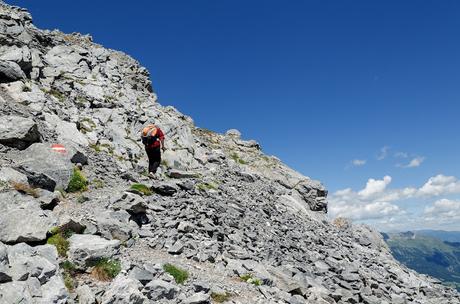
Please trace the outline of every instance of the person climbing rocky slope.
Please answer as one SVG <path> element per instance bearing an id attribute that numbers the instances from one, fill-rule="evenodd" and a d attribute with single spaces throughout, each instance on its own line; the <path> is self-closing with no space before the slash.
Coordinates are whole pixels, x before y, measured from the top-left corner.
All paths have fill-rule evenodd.
<path id="1" fill-rule="evenodd" d="M 88 36 L 36 29 L 27 10 L 0 3 L 0 303 L 86 303 L 286 303 L 290 304 L 311 303 L 460 303 L 460 295 L 436 280 L 408 269 L 395 261 L 379 234 L 367 226 L 351 224 L 345 220 L 330 222 L 327 217 L 327 191 L 321 184 L 290 169 L 275 157 L 265 155 L 256 141 L 242 139 L 237 129 L 220 134 L 194 126 L 192 119 L 169 107 L 160 106 L 153 92 L 148 71 L 127 55 L 98 45 Z M 168 150 L 164 154 L 160 178 L 152 181 L 146 174 L 146 159 L 139 136 L 141 128 L 153 119 L 166 133 Z"/>

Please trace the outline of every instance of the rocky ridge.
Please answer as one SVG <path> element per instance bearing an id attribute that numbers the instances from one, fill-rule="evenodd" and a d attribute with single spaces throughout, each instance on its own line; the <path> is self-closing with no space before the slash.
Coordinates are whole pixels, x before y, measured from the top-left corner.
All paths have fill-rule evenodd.
<path id="1" fill-rule="evenodd" d="M 321 184 L 290 169 L 275 157 L 264 155 L 258 143 L 241 139 L 241 134 L 234 129 L 222 135 L 194 126 L 193 120 L 171 107 L 161 107 L 152 89 L 148 71 L 127 55 L 95 44 L 89 36 L 36 29 L 27 10 L 0 3 L 0 203 L 0 303 L 207 303 L 223 301 L 230 303 L 437 303 L 460 303 L 460 295 L 438 281 L 410 270 L 396 262 L 378 233 L 366 226 L 352 225 L 344 220 L 330 223 L 327 217 L 327 191 Z M 139 139 L 139 130 L 152 119 L 165 131 L 167 138 L 160 178 L 153 180 L 145 176 L 146 157 Z M 100 261 L 121 261 L 112 267 L 114 278 L 101 277 L 95 269 Z M 182 284 L 164 268 L 167 263 L 187 270 L 188 277 Z M 70 191 L 77 171 L 83 173 L 89 182 L 79 191 Z M 133 183 L 147 187 L 133 188 Z"/>

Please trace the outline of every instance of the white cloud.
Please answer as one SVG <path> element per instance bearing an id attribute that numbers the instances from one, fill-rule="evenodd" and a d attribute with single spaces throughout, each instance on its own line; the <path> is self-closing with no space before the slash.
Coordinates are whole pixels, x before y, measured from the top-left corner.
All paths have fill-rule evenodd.
<path id="1" fill-rule="evenodd" d="M 380 153 L 377 157 L 377 160 L 381 160 L 385 159 L 388 155 L 388 153 L 390 149 L 390 147 L 389 146 L 385 146 L 380 149 Z"/>
<path id="2" fill-rule="evenodd" d="M 432 177 L 417 191 L 420 196 L 437 196 L 458 193 L 460 193 L 460 180 L 453 176 L 447 176 L 440 174 L 439 175 Z"/>
<path id="3" fill-rule="evenodd" d="M 358 192 L 358 196 L 359 195 L 364 198 L 368 198 L 376 195 L 383 192 L 391 181 L 393 179 L 389 176 L 385 176 L 382 180 L 369 179 L 367 182 L 366 187 L 362 190 Z"/>
<path id="4" fill-rule="evenodd" d="M 358 191 L 348 188 L 337 191 L 330 196 L 329 201 L 329 212 L 331 217 L 336 217 L 340 216 L 362 221 L 380 219 L 382 222 L 391 218 L 399 218 L 406 213 L 404 209 L 399 206 L 402 201 L 413 198 L 428 198 L 456 194 L 460 193 L 460 180 L 453 176 L 446 176 L 441 174 L 430 178 L 420 188 L 411 187 L 391 189 L 389 186 L 392 180 L 391 176 L 386 176 L 381 179 L 369 179 L 364 188 Z M 456 207 L 459 202 L 453 204 L 439 199 L 432 207 L 425 210 L 427 216 L 433 211 L 448 207 L 451 208 Z M 431 223 L 436 223 L 434 219 L 431 219 Z M 429 221 L 430 219 L 426 216 L 425 220 Z M 404 221 L 399 224 L 404 225 Z M 445 216 L 449 215 L 448 212 Z"/>
<path id="5" fill-rule="evenodd" d="M 426 207 L 424 211 L 425 220 L 430 221 L 436 221 L 445 223 L 454 221 L 458 224 L 458 220 L 460 220 L 460 201 L 454 200 L 444 199 L 440 199 L 435 202 L 430 206 Z"/>
<path id="6" fill-rule="evenodd" d="M 354 166 L 361 166 L 365 165 L 367 161 L 365 160 L 355 159 L 350 163 Z"/>
<path id="7" fill-rule="evenodd" d="M 406 165 L 396 165 L 403 168 L 413 168 L 418 167 L 424 162 L 425 158 L 426 157 L 415 157 Z"/>

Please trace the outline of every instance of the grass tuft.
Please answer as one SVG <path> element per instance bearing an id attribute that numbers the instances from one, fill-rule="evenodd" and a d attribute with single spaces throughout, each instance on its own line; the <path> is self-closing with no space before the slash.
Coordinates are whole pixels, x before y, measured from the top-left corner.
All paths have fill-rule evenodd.
<path id="1" fill-rule="evenodd" d="M 243 281 L 252 284 L 256 286 L 258 286 L 262 285 L 262 281 L 258 278 L 254 277 L 253 275 L 248 273 L 248 274 L 241 275 L 240 278 Z"/>
<path id="2" fill-rule="evenodd" d="M 76 266 L 72 263 L 70 261 L 66 260 L 60 264 L 60 266 L 63 271 L 63 273 L 64 283 L 67 289 L 71 292 L 75 289 L 76 285 L 74 278 L 76 273 Z"/>
<path id="3" fill-rule="evenodd" d="M 66 238 L 63 233 L 59 232 L 59 233 L 53 235 L 47 239 L 47 244 L 54 245 L 56 248 L 60 257 L 67 257 L 67 252 L 70 246 L 69 242 Z"/>
<path id="4" fill-rule="evenodd" d="M 91 183 L 93 188 L 96 189 L 100 189 L 104 187 L 105 185 L 104 181 L 100 179 L 93 179 Z"/>
<path id="5" fill-rule="evenodd" d="M 73 173 L 70 180 L 67 188 L 66 191 L 70 193 L 74 192 L 85 191 L 87 190 L 88 182 L 86 178 L 83 174 L 78 168 L 74 168 Z"/>
<path id="6" fill-rule="evenodd" d="M 189 276 L 188 272 L 175 266 L 171 264 L 165 264 L 163 267 L 164 271 L 168 273 L 172 276 L 173 276 L 177 284 L 182 284 L 187 280 Z"/>
<path id="7" fill-rule="evenodd" d="M 152 193 L 151 189 L 147 186 L 143 184 L 137 183 L 131 185 L 130 189 L 133 190 L 137 191 L 147 196 L 152 195 Z"/>
<path id="8" fill-rule="evenodd" d="M 240 157 L 236 152 L 234 152 L 230 154 L 230 158 L 232 158 L 235 162 L 243 165 L 247 164 L 247 162 L 241 158 Z"/>
<path id="9" fill-rule="evenodd" d="M 212 182 L 207 182 L 209 183 L 201 183 L 197 185 L 197 189 L 204 191 L 211 190 L 218 190 L 218 185 Z"/>
<path id="10" fill-rule="evenodd" d="M 40 196 L 40 190 L 36 188 L 31 187 L 29 184 L 17 182 L 11 182 L 11 186 L 16 190 L 21 193 L 29 195 L 34 197 L 37 198 Z"/>
<path id="11" fill-rule="evenodd" d="M 101 281 L 109 281 L 116 277 L 120 272 L 121 270 L 121 263 L 117 260 L 113 260 L 105 258 L 102 258 L 90 264 L 93 268 L 91 272 L 92 276 L 97 279 Z"/>
<path id="12" fill-rule="evenodd" d="M 227 301 L 231 298 L 231 294 L 227 293 L 228 292 L 222 293 L 220 293 L 212 292 L 211 295 L 212 300 L 217 303 L 223 303 Z"/>

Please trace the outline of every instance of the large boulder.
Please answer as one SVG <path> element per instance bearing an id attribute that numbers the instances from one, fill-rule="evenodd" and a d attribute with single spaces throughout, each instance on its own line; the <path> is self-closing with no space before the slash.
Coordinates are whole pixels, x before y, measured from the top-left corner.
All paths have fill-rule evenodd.
<path id="1" fill-rule="evenodd" d="M 63 144 L 81 146 L 88 146 L 89 144 L 87 139 L 77 128 L 76 124 L 72 122 L 68 122 L 60 119 L 57 115 L 49 114 L 45 114 L 45 120 L 49 127 L 55 131 L 57 135 L 57 139 L 59 143 Z"/>
<path id="2" fill-rule="evenodd" d="M 74 166 L 70 160 L 70 154 L 65 152 L 65 151 L 53 149 L 52 145 L 43 143 L 35 143 L 25 150 L 21 152 L 19 166 L 20 170 L 27 175 L 30 184 L 33 186 L 45 189 L 52 192 L 57 187 L 64 189 L 67 188 L 68 184 L 73 173 Z"/>
<path id="3" fill-rule="evenodd" d="M 0 125 L 0 143 L 4 145 L 8 146 L 22 150 L 28 147 L 33 143 L 40 141 L 40 135 L 38 131 L 37 125 L 32 119 L 14 115 L 9 115 L 7 116 L 0 116 L 0 121 L 2 122 Z"/>
<path id="4" fill-rule="evenodd" d="M 110 258 L 117 253 L 120 246 L 120 241 L 116 240 L 107 240 L 101 237 L 94 235 L 88 235 L 74 234 L 68 239 L 70 244 L 68 254 L 69 260 L 81 268 L 85 268 L 90 263 L 98 260 L 102 258 Z"/>
<path id="5" fill-rule="evenodd" d="M 19 183 L 26 184 L 28 183 L 27 176 L 14 169 L 10 167 L 4 167 L 0 169 L 0 181 L 7 183 Z"/>
<path id="6" fill-rule="evenodd" d="M 16 63 L 11 61 L 1 60 L 0 61 L 0 83 L 3 83 L 10 82 L 22 79 L 25 79 L 26 77 L 20 66 Z"/>
<path id="7" fill-rule="evenodd" d="M 156 279 L 147 284 L 144 289 L 144 292 L 150 300 L 154 301 L 158 301 L 164 299 L 168 299 L 170 300 L 177 296 L 177 295 L 180 290 L 177 286 L 171 283 L 158 279 Z"/>
<path id="8" fill-rule="evenodd" d="M 11 277 L 16 281 L 24 281 L 32 277 L 37 278 L 42 285 L 48 282 L 51 278 L 57 274 L 58 266 L 57 261 L 58 257 L 56 248 L 51 245 L 47 245 L 32 247 L 24 243 L 20 243 L 8 248 L 8 258 Z"/>
<path id="9" fill-rule="evenodd" d="M 41 292 L 42 296 L 38 299 L 37 304 L 46 304 L 50 303 L 57 304 L 63 304 L 68 303 L 67 299 L 68 297 L 68 293 L 63 281 L 60 277 L 54 276 L 45 284 L 41 288 Z"/>
<path id="10" fill-rule="evenodd" d="M 25 196 L 13 191 L 3 193 L 0 193 L 0 241 L 6 243 L 31 242 L 39 242 L 46 239 L 46 233 L 55 225 L 56 220 L 51 211 L 40 209 L 40 203 L 30 196 Z"/>
<path id="11" fill-rule="evenodd" d="M 122 276 L 118 276 L 110 285 L 107 290 L 104 294 L 102 298 L 102 304 L 139 304 L 148 303 L 148 299 L 139 291 L 142 287 L 142 284 L 138 281 L 132 278 Z"/>
<path id="12" fill-rule="evenodd" d="M 9 282 L 4 284 L 0 284 L 0 303 L 5 304 L 14 303 L 29 304 L 33 304 L 36 302 L 32 298 L 30 293 L 26 282 L 20 282 L 17 281 L 13 282 Z"/>

